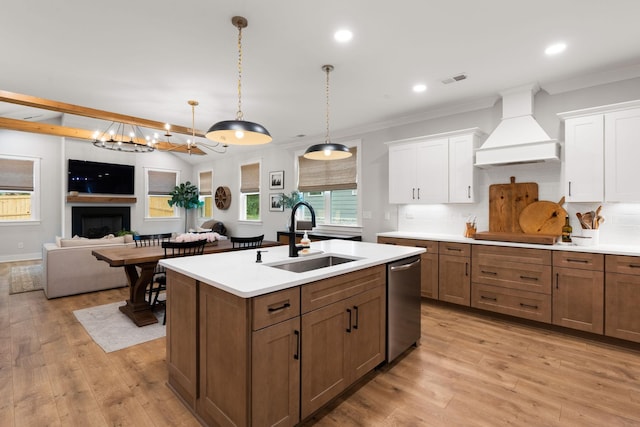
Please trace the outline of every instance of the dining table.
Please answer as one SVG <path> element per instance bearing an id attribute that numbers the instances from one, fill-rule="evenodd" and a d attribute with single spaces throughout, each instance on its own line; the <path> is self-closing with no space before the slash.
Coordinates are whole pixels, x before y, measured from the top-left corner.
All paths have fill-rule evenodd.
<path id="1" fill-rule="evenodd" d="M 101 248 L 92 251 L 92 255 L 98 259 L 107 262 L 110 266 L 115 268 L 124 267 L 129 287 L 129 297 L 124 305 L 119 307 L 120 311 L 127 315 L 138 327 L 159 322 L 146 298 L 147 289 L 153 277 L 156 266 L 159 260 L 165 258 L 165 250 L 159 245 L 153 246 L 121 246 L 110 248 Z M 246 250 L 246 248 L 237 248 L 228 240 L 218 240 L 213 244 L 207 244 L 204 249 L 204 254 L 209 254 L 240 250 Z M 261 247 L 280 246 L 280 242 L 264 240 Z"/>

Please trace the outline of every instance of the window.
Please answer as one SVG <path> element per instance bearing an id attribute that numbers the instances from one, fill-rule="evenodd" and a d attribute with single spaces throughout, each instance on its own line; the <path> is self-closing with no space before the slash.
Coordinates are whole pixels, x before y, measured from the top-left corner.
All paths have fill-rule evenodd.
<path id="1" fill-rule="evenodd" d="M 177 171 L 166 171 L 146 169 L 147 199 L 147 207 L 146 218 L 169 218 L 178 216 L 175 207 L 169 206 L 168 202 L 171 198 L 170 194 L 177 184 L 179 178 Z"/>
<path id="2" fill-rule="evenodd" d="M 32 221 L 39 220 L 39 185 L 40 159 L 36 158 L 0 157 L 0 221 L 12 222 L 15 221 Z"/>
<path id="3" fill-rule="evenodd" d="M 199 200 L 203 202 L 203 206 L 199 210 L 199 216 L 202 218 L 213 218 L 213 185 L 212 181 L 213 173 L 212 171 L 203 171 L 199 173 Z"/>
<path id="4" fill-rule="evenodd" d="M 241 173 L 240 204 L 240 220 L 256 221 L 260 220 L 260 163 L 249 164 L 241 165 Z"/>
<path id="5" fill-rule="evenodd" d="M 313 207 L 316 214 L 316 223 L 327 225 L 341 225 L 356 226 L 359 222 L 359 200 L 357 188 L 357 147 L 349 147 L 353 155 L 347 159 L 332 161 L 309 160 L 299 155 L 298 162 L 298 188 L 303 194 L 303 198 Z M 303 220 L 310 220 L 310 213 L 304 208 L 302 215 Z"/>

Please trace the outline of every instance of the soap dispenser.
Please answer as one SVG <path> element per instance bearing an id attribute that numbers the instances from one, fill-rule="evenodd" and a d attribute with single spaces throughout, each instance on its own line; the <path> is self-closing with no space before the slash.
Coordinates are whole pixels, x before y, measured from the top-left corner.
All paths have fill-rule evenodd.
<path id="1" fill-rule="evenodd" d="M 300 242 L 303 249 L 308 249 L 310 248 L 310 244 L 311 242 L 308 236 L 307 231 L 305 231 L 303 236 Z"/>

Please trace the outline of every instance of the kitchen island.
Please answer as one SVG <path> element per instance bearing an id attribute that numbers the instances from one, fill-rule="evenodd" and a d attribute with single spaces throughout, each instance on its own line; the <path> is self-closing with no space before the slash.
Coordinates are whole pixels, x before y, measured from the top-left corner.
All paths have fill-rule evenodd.
<path id="1" fill-rule="evenodd" d="M 386 264 L 423 253 L 423 248 L 384 245 L 352 241 L 331 240 L 312 243 L 310 253 L 307 257 L 289 258 L 287 245 L 260 250 L 261 263 L 257 263 L 258 250 L 162 260 L 161 264 L 167 268 L 167 362 L 170 386 L 204 425 L 295 425 L 311 415 L 385 360 L 386 336 Z M 285 264 L 330 258 L 338 264 L 301 272 L 290 271 Z"/>

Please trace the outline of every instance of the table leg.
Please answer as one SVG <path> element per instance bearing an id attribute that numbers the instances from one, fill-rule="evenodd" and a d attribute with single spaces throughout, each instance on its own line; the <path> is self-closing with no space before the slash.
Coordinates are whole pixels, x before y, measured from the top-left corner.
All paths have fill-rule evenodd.
<path id="1" fill-rule="evenodd" d="M 145 299 L 146 289 L 152 278 L 157 262 L 138 264 L 141 270 L 139 275 L 135 265 L 126 265 L 124 266 L 130 287 L 130 298 L 126 301 L 126 305 L 118 307 L 126 315 L 138 326 L 143 326 L 159 322 L 153 313 L 149 304 Z"/>

